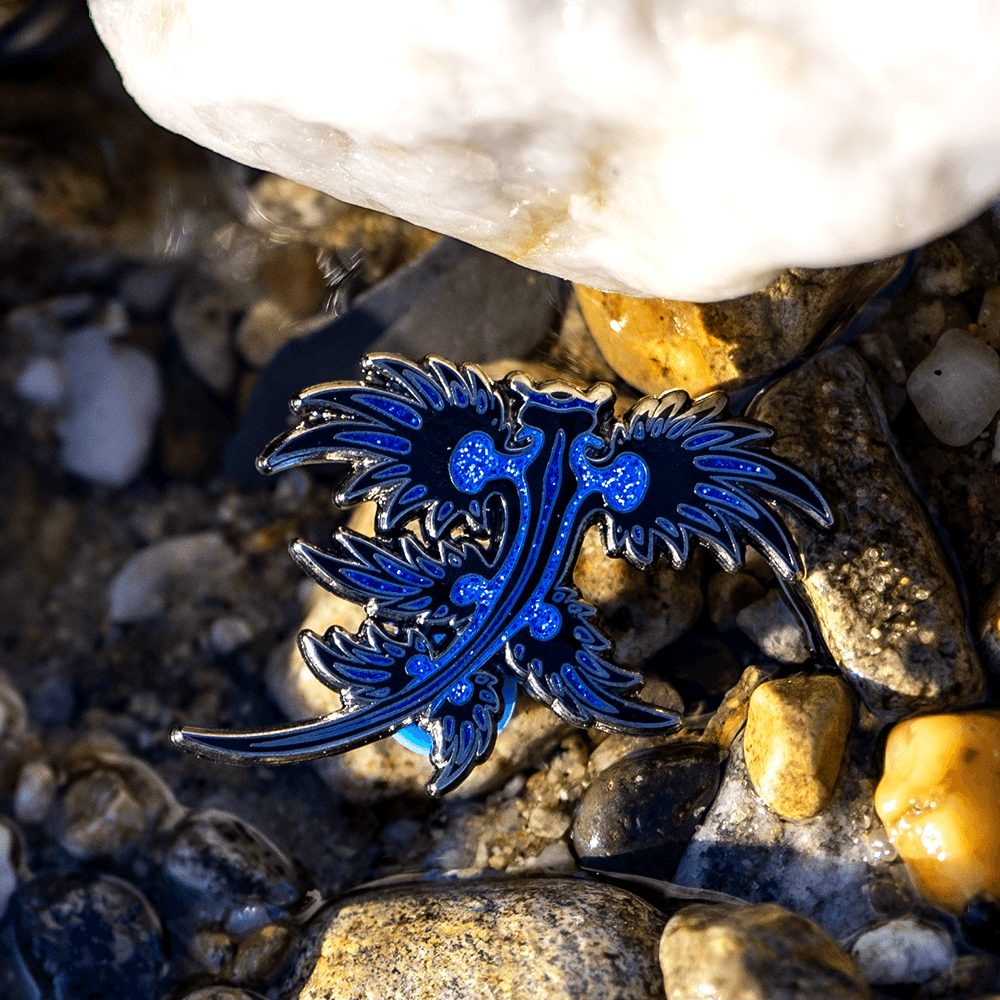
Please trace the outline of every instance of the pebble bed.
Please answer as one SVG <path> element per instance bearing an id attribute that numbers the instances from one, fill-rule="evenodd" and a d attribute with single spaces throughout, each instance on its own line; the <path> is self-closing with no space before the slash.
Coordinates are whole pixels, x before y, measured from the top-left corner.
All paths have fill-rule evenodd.
<path id="1" fill-rule="evenodd" d="M 255 480 L 247 459 L 283 426 L 282 400 L 310 382 L 348 376 L 365 345 L 483 362 L 488 371 L 612 381 L 624 401 L 640 395 L 603 360 L 598 293 L 582 292 L 583 314 L 568 287 L 452 244 L 436 244 L 433 268 L 418 263 L 434 235 L 227 162 L 157 128 L 130 104 L 85 20 L 70 16 L 15 61 L 6 35 L 0 93 L 0 317 L 0 610 L 0 995 L 10 999 L 219 1000 L 326 998 L 905 998 L 1000 997 L 1000 554 L 997 420 L 1000 392 L 1000 209 L 923 249 L 861 332 L 772 383 L 749 412 L 775 426 L 775 450 L 819 482 L 837 518 L 829 532 L 792 521 L 808 572 L 787 592 L 752 550 L 740 572 L 726 573 L 702 552 L 680 573 L 661 563 L 645 574 L 605 557 L 588 536 L 575 582 L 600 609 L 621 661 L 646 671 L 644 697 L 685 715 L 686 729 L 657 741 L 571 729 L 539 705 L 521 702 L 491 761 L 441 802 L 423 795 L 429 764 L 391 740 L 316 764 L 235 769 L 178 753 L 168 739 L 172 726 L 250 727 L 321 714 L 337 704 L 304 670 L 291 642 L 300 627 L 357 626 L 361 613 L 304 582 L 286 553 L 293 536 L 322 545 L 334 525 L 367 516 L 332 508 L 333 472 L 319 468 Z M 815 278 L 801 271 L 748 304 L 702 309 L 672 359 L 634 342 L 623 365 L 645 392 L 696 356 L 701 382 L 737 391 L 847 329 L 858 302 L 904 266 L 902 260 Z M 373 328 L 352 313 L 324 340 L 331 322 L 362 301 Z M 766 324 L 781 312 L 781 338 Z"/>

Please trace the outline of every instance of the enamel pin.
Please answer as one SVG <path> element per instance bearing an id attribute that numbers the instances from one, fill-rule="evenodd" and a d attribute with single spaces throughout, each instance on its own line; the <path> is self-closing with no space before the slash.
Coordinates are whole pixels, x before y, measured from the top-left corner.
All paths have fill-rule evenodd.
<path id="1" fill-rule="evenodd" d="M 341 694 L 342 711 L 321 719 L 261 731 L 176 730 L 171 738 L 182 748 L 223 761 L 248 764 L 297 762 L 350 750 L 401 731 L 410 746 L 425 748 L 436 771 L 427 791 L 436 796 L 454 787 L 491 753 L 499 728 L 511 714 L 518 683 L 563 719 L 577 726 L 636 734 L 664 733 L 680 727 L 678 716 L 634 698 L 643 676 L 616 665 L 595 613 L 571 582 L 584 530 L 599 523 L 606 552 L 645 569 L 662 549 L 679 569 L 687 562 L 692 541 L 708 547 L 727 571 L 741 566 L 744 542 L 754 545 L 785 579 L 797 575 L 801 561 L 777 508 L 788 506 L 824 526 L 833 522 L 828 506 L 808 478 L 768 453 L 771 428 L 748 419 L 726 416 L 726 396 L 717 392 L 693 401 L 681 389 L 642 399 L 620 420 L 614 416 L 614 390 L 602 383 L 583 391 L 556 382 L 535 385 L 519 372 L 495 383 L 475 365 L 458 366 L 433 355 L 418 364 L 390 354 L 363 358 L 363 381 L 321 384 L 304 391 L 290 403 L 303 422 L 274 440 L 257 461 L 263 473 L 319 462 L 349 463 L 350 471 L 334 500 L 340 506 L 373 499 L 377 504 L 375 538 L 339 528 L 327 550 L 296 540 L 290 548 L 294 561 L 324 588 L 364 606 L 368 617 L 354 636 L 334 625 L 322 636 L 303 630 L 298 639 L 303 658 L 318 679 Z"/>

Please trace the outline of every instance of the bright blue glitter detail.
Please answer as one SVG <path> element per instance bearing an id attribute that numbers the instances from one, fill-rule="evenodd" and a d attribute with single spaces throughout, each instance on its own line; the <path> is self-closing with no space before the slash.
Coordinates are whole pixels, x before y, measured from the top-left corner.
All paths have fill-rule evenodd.
<path id="1" fill-rule="evenodd" d="M 361 403 L 390 417 L 399 423 L 407 425 L 415 429 L 420 429 L 422 422 L 418 413 L 410 407 L 396 400 L 386 396 L 365 394 L 357 394 L 353 398 L 356 402 Z"/>
<path id="2" fill-rule="evenodd" d="M 695 493 L 703 499 L 720 502 L 738 509 L 742 513 L 754 519 L 758 518 L 758 512 L 750 505 L 731 492 L 717 487 L 699 483 L 695 488 Z"/>
<path id="3" fill-rule="evenodd" d="M 713 531 L 719 531 L 719 524 L 710 516 L 698 508 L 685 504 L 678 504 L 676 509 L 679 514 L 693 522 L 709 528 Z"/>
<path id="4" fill-rule="evenodd" d="M 421 485 L 416 485 L 402 494 L 399 498 L 399 503 L 404 504 L 412 503 L 423 499 L 427 494 L 427 490 L 425 486 Z"/>
<path id="5" fill-rule="evenodd" d="M 337 441 L 379 451 L 400 454 L 408 454 L 411 449 L 410 442 L 404 438 L 383 433 L 362 431 L 351 432 L 343 431 L 336 435 Z"/>
<path id="6" fill-rule="evenodd" d="M 399 585 L 394 585 L 388 581 L 368 574 L 362 571 L 346 569 L 342 571 L 345 578 L 367 590 L 387 596 L 407 596 L 415 593 L 413 587 L 406 587 Z"/>
<path id="7" fill-rule="evenodd" d="M 766 465 L 736 458 L 712 455 L 714 456 L 699 456 L 694 459 L 694 467 L 701 471 L 714 471 L 736 473 L 772 480 L 775 478 L 773 473 Z"/>

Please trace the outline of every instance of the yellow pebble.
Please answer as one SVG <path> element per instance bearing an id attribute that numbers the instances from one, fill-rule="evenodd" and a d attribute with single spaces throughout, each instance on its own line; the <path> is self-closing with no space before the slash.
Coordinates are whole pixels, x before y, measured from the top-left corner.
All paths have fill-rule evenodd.
<path id="1" fill-rule="evenodd" d="M 886 743 L 884 773 L 875 795 L 875 809 L 921 893 L 932 902 L 958 914 L 972 897 L 985 890 L 1000 897 L 1000 710 L 982 710 L 973 712 L 924 716 L 907 720 L 894 727 Z"/>
<path id="2" fill-rule="evenodd" d="M 702 316 L 703 307 L 697 304 L 661 299 L 639 299 L 577 286 L 577 298 L 588 326 L 604 358 L 620 376 L 647 394 L 657 394 L 671 388 L 682 388 L 694 397 L 733 382 L 738 374 L 728 355 L 732 345 L 712 333 Z"/>
<path id="3" fill-rule="evenodd" d="M 804 675 L 763 683 L 750 697 L 744 741 L 744 755 L 750 779 L 759 796 L 777 813 L 786 819 L 803 820 L 819 814 L 829 805 L 845 753 L 853 715 L 853 704 L 846 685 L 837 677 Z"/>

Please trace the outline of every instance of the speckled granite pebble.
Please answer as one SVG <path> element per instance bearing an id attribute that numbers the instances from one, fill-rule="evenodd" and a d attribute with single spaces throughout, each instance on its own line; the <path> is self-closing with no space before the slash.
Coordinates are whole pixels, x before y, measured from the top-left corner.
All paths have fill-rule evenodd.
<path id="1" fill-rule="evenodd" d="M 616 871 L 670 880 L 693 832 L 712 801 L 720 780 L 719 753 L 714 745 L 689 739 L 634 753 L 602 771 L 589 786 L 580 801 L 573 829 L 573 843 L 583 867 L 605 871 Z"/>
<path id="2" fill-rule="evenodd" d="M 121 879 L 106 874 L 86 875 L 61 872 L 39 875 L 20 888 L 15 919 L 17 938 L 24 960 L 39 986 L 54 1000 L 79 1000 L 96 996 L 104 1000 L 152 1000 L 167 966 L 160 922 L 154 910 L 139 890 Z"/>
<path id="3" fill-rule="evenodd" d="M 662 1000 L 664 993 L 655 951 L 665 920 L 651 905 L 620 889 L 586 880 L 558 878 L 504 879 L 431 883 L 346 898 L 315 918 L 295 956 L 291 972 L 277 988 L 278 995 L 305 1000 L 355 1000 L 360 997 L 376 997 L 380 1000 L 494 1000 Z"/>
<path id="4" fill-rule="evenodd" d="M 872 706 L 901 714 L 929 705 L 961 704 L 974 700 L 983 689 L 983 671 L 967 637 L 964 612 L 942 546 L 896 452 L 878 394 L 860 357 L 847 347 L 819 357 L 773 385 L 754 407 L 752 415 L 776 427 L 774 453 L 793 462 L 820 486 L 837 520 L 832 531 L 819 531 L 795 519 L 791 523 L 807 564 L 803 588 L 818 620 L 822 636 L 839 666 L 855 683 Z"/>
<path id="5" fill-rule="evenodd" d="M 827 676 L 798 676 L 764 683 L 754 691 L 750 699 L 744 742 L 744 754 L 749 776 L 758 794 L 777 813 L 787 819 L 805 819 L 820 813 L 829 802 L 843 761 L 853 714 L 853 704 L 847 687 L 839 678 Z"/>
<path id="6" fill-rule="evenodd" d="M 827 934 L 809 920 L 773 904 L 753 906 L 695 904 L 680 911 L 668 923 L 659 946 L 666 993 L 671 1000 L 817 1000 L 868 1000 L 868 989 L 851 960 Z"/>

